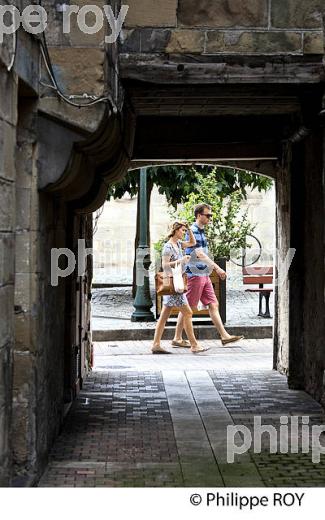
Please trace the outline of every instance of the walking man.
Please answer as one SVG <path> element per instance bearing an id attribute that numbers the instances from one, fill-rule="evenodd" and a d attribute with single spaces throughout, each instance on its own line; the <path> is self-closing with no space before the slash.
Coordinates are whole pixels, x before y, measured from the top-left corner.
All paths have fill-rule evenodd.
<path id="1" fill-rule="evenodd" d="M 206 237 L 203 229 L 208 225 L 212 217 L 211 208 L 208 204 L 201 204 L 195 207 L 195 217 L 196 221 L 191 227 L 196 241 L 196 245 L 186 249 L 186 255 L 190 255 L 191 259 L 187 266 L 188 286 L 188 290 L 186 294 L 189 305 L 192 309 L 196 309 L 200 301 L 204 305 L 209 307 L 209 312 L 211 319 L 217 330 L 221 339 L 222 345 L 226 345 L 243 339 L 243 336 L 231 336 L 224 328 L 219 311 L 219 306 L 209 274 L 214 269 L 221 280 L 225 280 L 227 276 L 225 271 L 210 259 L 208 255 L 208 246 Z M 183 316 L 179 312 L 173 345 L 181 347 L 187 346 L 187 342 L 182 339 L 183 325 Z"/>

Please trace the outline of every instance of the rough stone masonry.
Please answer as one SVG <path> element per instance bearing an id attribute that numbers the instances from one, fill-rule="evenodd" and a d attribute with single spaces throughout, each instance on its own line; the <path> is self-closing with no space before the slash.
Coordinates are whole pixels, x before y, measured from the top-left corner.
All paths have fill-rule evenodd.
<path id="1" fill-rule="evenodd" d="M 323 54 L 324 46 L 322 11 L 324 5 L 321 0 L 312 0 L 308 2 L 301 0 L 248 0 L 244 2 L 237 0 L 203 0 L 199 2 L 195 0 L 158 0 L 154 2 L 147 0 L 140 2 L 129 0 L 129 11 L 126 21 L 122 52 L 137 53 L 199 54 L 204 56 L 228 54 L 247 55 L 296 55 Z"/>

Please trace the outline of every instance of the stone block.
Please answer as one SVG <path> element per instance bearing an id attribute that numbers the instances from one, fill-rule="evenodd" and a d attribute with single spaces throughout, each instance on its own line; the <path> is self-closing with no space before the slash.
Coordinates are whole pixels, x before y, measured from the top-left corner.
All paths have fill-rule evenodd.
<path id="1" fill-rule="evenodd" d="M 0 287 L 0 317 L 1 315 L 0 324 L 0 346 L 12 342 L 13 336 L 14 302 L 14 287 L 10 285 Z"/>
<path id="2" fill-rule="evenodd" d="M 324 0 L 318 0 L 272 0 L 271 9 L 271 25 L 275 28 L 323 28 L 322 13 L 324 9 Z"/>
<path id="3" fill-rule="evenodd" d="M 31 223 L 31 196 L 32 190 L 25 188 L 20 188 L 17 184 L 16 189 L 16 231 L 23 230 L 29 230 Z"/>
<path id="4" fill-rule="evenodd" d="M 140 53 L 161 53 L 165 52 L 168 42 L 170 38 L 170 31 L 168 30 L 146 29 L 141 30 L 140 43 Z"/>
<path id="5" fill-rule="evenodd" d="M 124 30 L 120 42 L 120 53 L 161 53 L 165 52 L 167 46 L 170 38 L 170 30 L 162 29 L 161 30 L 157 29 L 146 28 L 144 29 L 140 29 Z"/>
<path id="6" fill-rule="evenodd" d="M 9 423 L 9 411 L 7 407 L 0 407 L 0 487 L 5 487 L 9 485 Z"/>
<path id="7" fill-rule="evenodd" d="M 14 253 L 15 255 L 14 239 L 13 234 L 0 234 L 0 286 L 14 283 L 14 270 L 15 262 Z"/>
<path id="8" fill-rule="evenodd" d="M 23 352 L 24 351 L 34 351 L 31 347 L 31 318 L 30 313 L 24 313 L 22 312 L 15 315 L 15 350 Z"/>
<path id="9" fill-rule="evenodd" d="M 109 3 L 105 0 L 77 0 L 72 3 L 79 6 L 82 8 L 87 5 L 92 6 L 96 6 L 100 8 L 104 16 L 104 22 L 103 26 L 97 33 L 93 34 L 88 34 L 82 31 L 79 27 L 77 21 L 77 14 L 72 14 L 71 19 L 71 26 L 70 39 L 71 45 L 76 46 L 97 46 L 104 45 L 104 39 L 106 35 L 112 31 L 106 32 L 107 20 L 105 15 L 103 12 L 103 6 Z M 88 13 L 85 19 L 85 24 L 91 28 L 96 24 L 96 18 L 94 14 Z"/>
<path id="10" fill-rule="evenodd" d="M 200 0 L 200 3 L 196 0 L 179 0 L 178 17 L 178 26 L 193 27 L 214 27 L 218 28 L 237 27 L 267 27 L 268 21 L 268 4 L 267 0 L 207 0 Z"/>
<path id="11" fill-rule="evenodd" d="M 166 49 L 166 52 L 171 54 L 176 53 L 203 53 L 204 49 L 205 41 L 205 34 L 203 31 L 193 30 L 176 30 L 171 32 L 170 40 Z"/>
<path id="12" fill-rule="evenodd" d="M 252 54 L 256 55 L 271 54 L 275 55 L 288 54 L 298 54 L 302 53 L 302 38 L 300 33 L 296 32 L 259 32 L 225 31 L 209 31 L 207 35 L 206 54 Z"/>
<path id="13" fill-rule="evenodd" d="M 70 19 L 70 32 L 66 34 L 63 32 L 62 13 L 57 12 L 52 0 L 47 1 L 43 0 L 43 5 L 46 9 L 48 14 L 48 27 L 51 29 L 47 31 L 47 41 L 48 45 L 53 46 L 67 47 L 73 45 L 98 46 L 103 42 L 104 36 L 105 26 L 97 33 L 92 35 L 84 33 L 80 30 L 77 21 L 77 17 L 78 13 L 72 13 Z M 110 3 L 105 0 L 74 0 L 72 4 L 81 8 L 87 5 L 97 5 L 100 9 L 104 5 Z M 92 27 L 95 23 L 95 16 L 90 14 L 86 16 L 86 24 Z"/>
<path id="14" fill-rule="evenodd" d="M 12 411 L 12 426 L 11 430 L 12 434 L 12 447 L 14 463 L 20 466 L 28 465 L 29 460 L 33 455 L 33 444 L 32 439 L 34 439 L 36 434 L 35 421 L 32 409 L 26 402 L 22 403 L 20 399 L 20 402 L 14 401 Z"/>
<path id="15" fill-rule="evenodd" d="M 40 211 L 40 194 L 37 190 L 36 186 L 37 180 L 34 175 L 33 181 L 34 183 L 33 188 L 31 191 L 31 204 L 30 223 L 30 227 L 31 231 L 35 231 L 35 232 L 39 231 L 40 227 L 40 222 L 41 218 Z"/>
<path id="16" fill-rule="evenodd" d="M 34 357 L 31 353 L 27 352 L 14 352 L 13 359 L 13 390 L 14 398 L 19 400 L 20 403 L 28 403 L 33 404 L 30 401 L 31 394 L 35 383 L 35 374 Z"/>
<path id="17" fill-rule="evenodd" d="M 16 181 L 17 185 L 21 188 L 31 188 L 32 184 L 33 162 L 33 156 L 35 148 L 30 143 L 22 142 L 17 145 L 15 160 L 16 168 Z"/>
<path id="18" fill-rule="evenodd" d="M 53 45 L 62 46 L 70 46 L 70 38 L 69 34 L 64 34 L 63 32 L 62 13 L 57 12 L 54 4 L 52 0 L 43 0 L 42 3 L 43 7 L 46 9 L 48 17 L 48 28 L 46 34 L 47 44 L 51 46 Z M 77 4 L 77 0 L 73 0 L 73 4 Z"/>
<path id="19" fill-rule="evenodd" d="M 99 96 L 103 94 L 104 84 L 104 70 L 105 54 L 103 50 L 91 48 L 66 48 L 64 49 L 51 47 L 50 52 L 51 58 L 56 75 L 60 86 L 64 92 L 83 95 L 81 94 L 86 93 Z"/>
<path id="20" fill-rule="evenodd" d="M 119 43 L 120 53 L 140 53 L 141 43 L 141 31 L 138 29 L 133 29 L 129 30 L 123 30 L 120 36 Z"/>
<path id="21" fill-rule="evenodd" d="M 124 4 L 129 5 L 129 10 L 124 25 L 126 28 L 139 27 L 176 27 L 177 21 L 176 12 L 177 14 L 177 0 L 129 0 Z"/>
<path id="22" fill-rule="evenodd" d="M 85 117 L 85 111 L 72 106 L 68 105 L 56 98 L 46 98 L 39 99 L 38 104 L 40 111 L 45 113 L 60 120 L 63 124 L 66 123 L 69 125 L 78 127 L 83 131 L 91 133 L 95 132 L 98 128 L 98 126 L 102 120 L 105 112 L 105 104 L 100 103 L 91 107 L 87 108 L 87 117 Z M 62 131 L 62 125 L 61 127 L 61 133 Z"/>
<path id="23" fill-rule="evenodd" d="M 16 251 L 15 257 L 16 267 L 16 273 L 29 273 L 32 271 L 31 260 L 31 237 L 29 231 L 23 230 L 24 231 L 17 232 L 16 235 L 15 251 Z"/>
<path id="24" fill-rule="evenodd" d="M 304 44 L 303 48 L 304 54 L 314 54 L 323 55 L 324 53 L 324 33 L 322 32 L 306 32 L 308 33 L 304 33 Z"/>
<path id="25" fill-rule="evenodd" d="M 28 273 L 16 273 L 15 280 L 15 306 L 20 308 L 20 312 L 30 312 L 31 308 L 31 282 L 30 277 L 32 276 Z"/>
<path id="26" fill-rule="evenodd" d="M 8 182 L 4 181 L 0 178 L 0 231 L 13 231 L 14 217 L 15 200 L 14 193 L 14 185 L 12 182 Z"/>
<path id="27" fill-rule="evenodd" d="M 6 69 L 0 68 L 0 100 L 6 100 L 6 102 L 0 102 L 0 118 L 4 119 L 5 121 L 15 126 L 17 123 L 18 114 L 17 107 L 17 92 L 18 82 L 14 80 L 14 76 L 7 73 Z M 1 67 L 1 59 L 0 61 L 0 65 Z M 0 49 L 1 51 L 1 44 Z"/>
<path id="28" fill-rule="evenodd" d="M 15 180 L 15 163 L 14 159 L 15 155 L 16 139 L 16 128 L 12 125 L 3 120 L 0 119 L 0 176 L 6 179 L 11 180 Z"/>
<path id="29" fill-rule="evenodd" d="M 5 407 L 9 408 L 11 403 L 11 394 L 12 372 L 12 352 L 11 348 L 13 343 L 7 343 L 0 348 L 0 409 Z"/>

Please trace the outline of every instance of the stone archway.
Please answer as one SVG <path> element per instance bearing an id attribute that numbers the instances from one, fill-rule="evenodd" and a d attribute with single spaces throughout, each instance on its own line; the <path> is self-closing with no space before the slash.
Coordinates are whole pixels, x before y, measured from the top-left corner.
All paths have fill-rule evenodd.
<path id="1" fill-rule="evenodd" d="M 129 153 L 125 153 L 120 131 L 109 137 L 108 128 L 113 128 L 118 123 L 113 119 L 106 128 L 104 123 L 94 138 L 77 146 L 72 161 L 62 178 L 50 187 L 50 191 L 62 193 L 78 214 L 84 214 L 99 207 L 104 199 L 107 183 L 119 179 L 130 169 L 157 163 L 197 162 L 220 163 L 247 169 L 272 177 L 277 183 L 278 254 L 277 264 L 284 263 L 289 247 L 295 247 L 303 222 L 296 195 L 302 205 L 306 194 L 293 179 L 299 169 L 310 192 L 308 162 L 317 155 L 320 161 L 313 166 L 316 181 L 319 211 L 322 207 L 321 193 L 322 143 L 319 113 L 322 105 L 322 90 L 319 85 L 299 85 L 265 86 L 261 89 L 251 85 L 213 86 L 184 87 L 169 85 L 159 86 L 132 80 L 125 82 L 127 106 L 132 107 L 132 118 L 128 120 L 128 108 L 125 113 L 124 121 L 132 121 L 131 133 L 129 128 Z M 310 293 L 310 285 L 304 288 L 298 274 L 306 266 L 306 252 L 301 250 L 293 262 L 288 280 L 284 281 L 279 278 L 282 293 L 278 292 L 276 313 L 274 367 L 287 374 L 291 387 L 306 388 L 320 400 L 323 394 L 321 376 L 324 367 L 320 354 L 319 361 L 313 359 L 305 364 L 302 354 L 310 340 L 306 337 L 303 342 L 303 322 L 308 313 L 307 307 L 312 303 L 302 301 L 304 292 Z M 93 168 L 92 184 L 81 182 L 77 173 L 81 156 L 88 157 Z M 320 245 L 323 227 L 319 223 L 318 238 Z M 318 318 L 318 335 L 322 333 L 322 321 Z M 316 291 L 320 310 L 322 305 L 320 293 Z M 323 279 L 320 263 L 318 276 Z M 282 270 L 278 268 L 277 273 L 281 277 Z"/>

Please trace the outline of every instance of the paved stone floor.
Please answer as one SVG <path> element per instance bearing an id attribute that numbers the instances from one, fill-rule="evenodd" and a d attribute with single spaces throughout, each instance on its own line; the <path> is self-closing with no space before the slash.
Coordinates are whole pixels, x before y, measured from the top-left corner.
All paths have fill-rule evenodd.
<path id="1" fill-rule="evenodd" d="M 138 328 L 155 328 L 156 323 L 131 323 L 130 318 L 134 310 L 130 287 L 113 287 L 115 288 L 93 289 L 92 298 L 92 316 L 93 330 L 114 330 Z M 257 316 L 258 310 L 258 295 L 255 293 L 247 293 L 244 289 L 232 288 L 227 288 L 227 319 L 226 323 L 227 327 L 238 326 L 273 326 L 273 319 L 266 319 Z M 270 302 L 271 315 L 273 316 L 274 300 L 273 294 L 271 295 Z M 152 291 L 152 300 L 155 301 L 155 295 Z M 151 310 L 155 313 L 155 307 Z"/>
<path id="2" fill-rule="evenodd" d="M 211 349 L 201 355 L 193 355 L 186 349 L 173 349 L 168 341 L 162 344 L 174 354 L 167 356 L 153 356 L 150 352 L 150 342 L 143 341 L 133 342 L 101 343 L 95 344 L 95 367 L 85 383 L 82 392 L 70 411 L 61 434 L 54 445 L 48 465 L 39 483 L 40 487 L 234 487 L 325 486 L 325 456 L 321 454 L 320 463 L 313 463 L 311 453 L 303 453 L 302 440 L 310 440 L 311 426 L 325 424 L 321 407 L 305 392 L 288 390 L 285 377 L 272 370 L 272 340 L 247 340 L 236 346 L 223 347 L 216 341 L 203 342 Z M 253 432 L 254 417 L 260 417 L 262 425 L 272 427 L 275 438 L 275 453 L 270 453 L 269 434 L 263 434 L 260 451 L 254 441 L 248 452 L 235 456 L 235 463 L 227 463 L 227 426 L 241 425 L 241 433 L 236 433 L 235 440 L 240 446 Z M 286 426 L 280 426 L 280 416 L 285 416 L 290 427 L 289 453 L 280 453 L 280 448 L 285 452 Z M 309 418 L 309 425 L 302 426 L 302 417 Z M 297 428 L 292 427 L 297 420 Z"/>

